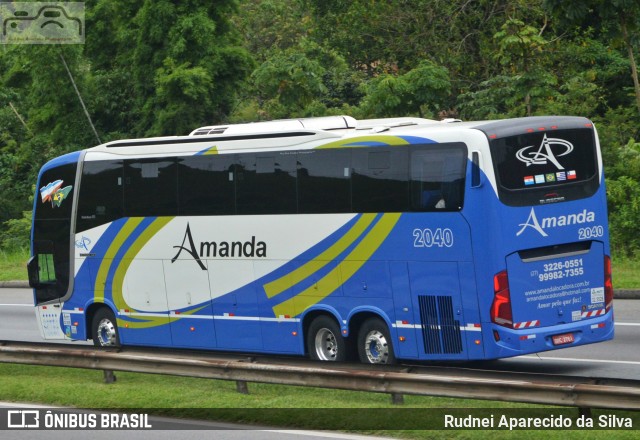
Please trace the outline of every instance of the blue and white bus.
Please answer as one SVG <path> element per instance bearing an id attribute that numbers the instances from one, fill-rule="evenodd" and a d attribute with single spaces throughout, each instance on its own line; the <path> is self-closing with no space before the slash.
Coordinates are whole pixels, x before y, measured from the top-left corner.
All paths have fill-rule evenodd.
<path id="1" fill-rule="evenodd" d="M 130 345 L 301 355 L 330 362 L 357 358 L 366 363 L 389 363 L 402 360 L 473 360 L 502 358 L 613 339 L 613 294 L 602 159 L 596 129 L 588 119 L 577 117 L 537 117 L 479 122 L 441 121 L 407 118 L 356 121 L 349 117 L 326 117 L 199 128 L 187 136 L 115 141 L 53 159 L 42 168 L 38 178 L 32 230 L 32 257 L 28 266 L 40 328 L 44 339 L 93 340 L 97 346 Z"/>

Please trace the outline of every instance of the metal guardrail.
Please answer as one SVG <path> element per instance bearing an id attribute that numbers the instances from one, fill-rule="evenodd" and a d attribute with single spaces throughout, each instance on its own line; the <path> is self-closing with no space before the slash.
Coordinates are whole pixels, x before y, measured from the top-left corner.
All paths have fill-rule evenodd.
<path id="1" fill-rule="evenodd" d="M 323 364 L 293 360 L 289 363 L 263 363 L 250 357 L 228 356 L 213 354 L 187 354 L 127 347 L 114 351 L 95 349 L 91 347 L 75 347 L 2 341 L 0 345 L 0 363 L 11 363 L 159 374 L 237 381 L 241 392 L 247 388 L 240 385 L 255 382 L 385 393 L 397 396 L 408 394 L 530 403 L 567 406 L 583 408 L 640 409 L 640 381 L 621 381 L 617 385 L 600 384 L 591 379 L 546 375 L 518 373 L 517 377 L 506 374 L 504 379 L 478 374 L 443 374 L 440 370 L 436 374 L 425 372 L 419 368 L 416 373 L 402 367 L 367 367 L 359 365 L 337 364 Z"/>

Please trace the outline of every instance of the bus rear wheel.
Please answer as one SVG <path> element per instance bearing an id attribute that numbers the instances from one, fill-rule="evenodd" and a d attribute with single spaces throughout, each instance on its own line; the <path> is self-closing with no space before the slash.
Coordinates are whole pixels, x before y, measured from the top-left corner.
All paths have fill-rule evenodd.
<path id="1" fill-rule="evenodd" d="M 310 357 L 315 360 L 328 361 L 345 361 L 347 357 L 347 349 L 345 341 L 341 334 L 340 329 L 335 320 L 327 316 L 320 316 L 313 320 L 307 333 L 307 347 Z"/>
<path id="2" fill-rule="evenodd" d="M 364 322 L 358 334 L 358 354 L 361 362 L 368 364 L 392 364 L 396 362 L 390 335 L 386 324 L 380 318 L 371 318 Z"/>
<path id="3" fill-rule="evenodd" d="M 111 310 L 103 307 L 96 312 L 92 321 L 92 334 L 94 345 L 101 347 L 116 347 L 120 346 L 120 342 L 116 319 L 115 316 Z"/>

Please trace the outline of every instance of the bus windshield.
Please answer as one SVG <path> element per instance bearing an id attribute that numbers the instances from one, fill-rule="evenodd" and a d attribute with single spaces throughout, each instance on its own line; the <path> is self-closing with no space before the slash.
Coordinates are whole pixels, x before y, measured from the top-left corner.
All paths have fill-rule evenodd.
<path id="1" fill-rule="evenodd" d="M 593 128 L 575 128 L 577 129 L 554 130 L 519 134 L 491 140 L 491 151 L 494 163 L 500 198 L 505 204 L 513 206 L 523 206 L 545 204 L 579 199 L 593 195 L 599 186 L 596 148 Z"/>

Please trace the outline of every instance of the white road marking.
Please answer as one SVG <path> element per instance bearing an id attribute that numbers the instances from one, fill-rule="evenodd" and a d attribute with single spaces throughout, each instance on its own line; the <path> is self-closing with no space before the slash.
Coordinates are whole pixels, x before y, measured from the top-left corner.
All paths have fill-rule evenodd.
<path id="1" fill-rule="evenodd" d="M 630 365 L 640 365 L 640 361 L 624 361 L 610 360 L 592 359 L 570 358 L 554 357 L 544 356 L 528 355 L 523 356 L 519 356 L 518 359 L 544 360 L 567 361 L 574 362 L 597 363 L 608 363 Z"/>

